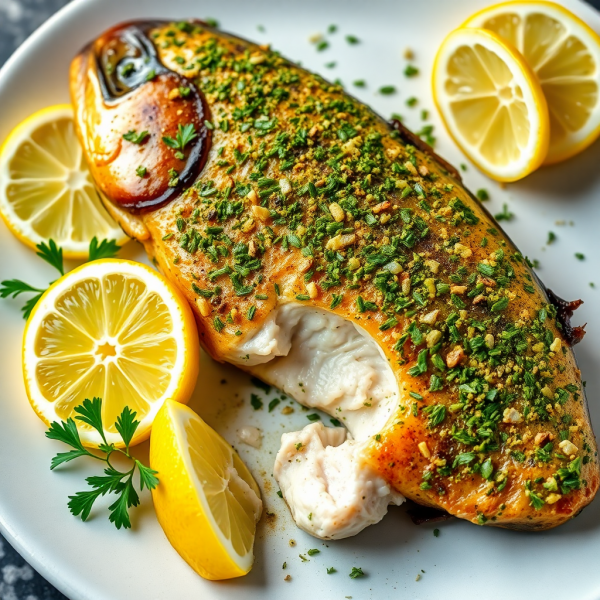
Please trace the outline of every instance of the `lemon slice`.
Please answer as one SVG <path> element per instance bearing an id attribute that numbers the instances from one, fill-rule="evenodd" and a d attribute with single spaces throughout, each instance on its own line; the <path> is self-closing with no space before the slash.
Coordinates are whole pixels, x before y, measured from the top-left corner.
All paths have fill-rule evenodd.
<path id="1" fill-rule="evenodd" d="M 255 530 L 262 511 L 260 491 L 250 472 L 230 445 L 188 407 L 168 400 L 157 415 L 150 440 L 150 466 L 159 472 L 160 483 L 152 492 L 157 517 L 169 541 L 186 562 L 202 577 L 213 580 L 226 579 L 245 575 L 252 567 Z"/>
<path id="2" fill-rule="evenodd" d="M 545 99 L 537 79 L 518 52 L 494 33 L 476 28 L 461 28 L 451 33 L 443 42 L 436 55 L 432 78 L 434 100 L 450 134 L 465 153 L 486 174 L 498 181 L 514 181 L 526 176 L 541 165 L 546 156 L 549 140 L 549 117 Z"/>
<path id="3" fill-rule="evenodd" d="M 538 78 L 548 103 L 551 129 L 549 151 L 544 163 L 551 164 L 566 159 L 580 152 L 597 139 L 600 134 L 600 37 L 585 23 L 568 10 L 557 4 L 549 2 L 523 2 L 519 1 L 499 4 L 478 12 L 466 22 L 465 26 L 484 28 L 494 32 L 515 46 L 522 54 Z"/>
<path id="4" fill-rule="evenodd" d="M 34 247 L 41 242 L 52 238 L 62 249 L 66 258 L 86 258 L 91 238 L 116 240 L 120 246 L 129 239 L 103 206 L 94 185 L 75 132 L 72 107 L 68 105 L 57 105 L 42 110 L 30 116 L 13 130 L 0 149 L 0 212 L 10 230 L 25 244 Z"/>
<path id="5" fill-rule="evenodd" d="M 198 373 L 199 345 L 196 326 L 188 304 L 163 276 L 144 265 L 125 260 L 106 259 L 84 264 L 55 282 L 36 305 L 26 325 L 23 344 L 23 366 L 26 391 L 33 409 L 46 424 L 74 416 L 74 408 L 88 398 L 98 397 L 102 399 L 103 421 L 108 442 L 123 446 L 114 424 L 125 406 L 135 411 L 140 422 L 133 444 L 147 439 L 155 416 L 167 397 L 186 403 L 193 390 Z M 101 443 L 99 433 L 76 420 L 82 441 L 85 445 L 94 446 Z"/>

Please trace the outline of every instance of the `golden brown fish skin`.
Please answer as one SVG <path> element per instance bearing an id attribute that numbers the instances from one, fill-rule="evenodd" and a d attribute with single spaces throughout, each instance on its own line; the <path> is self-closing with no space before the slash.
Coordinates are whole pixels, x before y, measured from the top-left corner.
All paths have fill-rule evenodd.
<path id="1" fill-rule="evenodd" d="M 163 66 L 194 80 L 205 95 L 212 132 L 212 146 L 198 183 L 158 210 L 127 219 L 126 227 L 135 228 L 156 265 L 182 290 L 194 308 L 203 345 L 216 360 L 224 360 L 244 336 L 257 330 L 279 301 L 296 299 L 355 321 L 377 341 L 392 365 L 400 389 L 399 406 L 383 431 L 372 439 L 364 458 L 406 497 L 476 523 L 519 529 L 548 529 L 573 517 L 593 499 L 599 484 L 597 449 L 573 352 L 557 327 L 545 290 L 506 235 L 460 182 L 430 154 L 409 146 L 372 111 L 334 86 L 292 64 L 267 49 L 196 24 L 168 24 L 149 33 Z M 71 83 L 80 134 L 87 150 L 84 122 L 99 120 L 99 102 L 90 89 L 88 71 L 79 67 L 90 59 L 86 51 L 74 61 Z M 234 281 L 235 275 L 208 275 L 226 265 L 234 267 L 231 244 L 245 243 L 242 260 L 260 259 L 260 267 Z M 185 109 L 185 98 L 164 96 L 162 111 L 171 115 Z M 393 258 L 403 269 L 382 285 L 382 265 Z M 239 213 L 219 220 L 219 203 L 236 201 Z M 561 455 L 560 435 L 571 441 L 571 456 Z M 288 141 L 276 144 L 277 134 L 288 133 Z M 338 285 L 332 268 L 340 257 Z M 207 247 L 198 251 L 196 230 Z M 102 189 L 110 189 L 111 181 L 96 180 Z M 347 233 L 336 232 L 336 216 Z M 377 304 L 377 310 L 365 310 L 364 302 Z M 144 85 L 134 92 L 144 98 Z M 131 127 L 123 122 L 121 135 Z"/>

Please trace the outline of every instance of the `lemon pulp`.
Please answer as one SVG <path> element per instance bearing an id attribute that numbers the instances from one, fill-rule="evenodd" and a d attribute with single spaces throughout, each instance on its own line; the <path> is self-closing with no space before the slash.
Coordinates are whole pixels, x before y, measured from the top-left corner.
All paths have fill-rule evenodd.
<path id="1" fill-rule="evenodd" d="M 600 37 L 572 13 L 559 5 L 549 2 L 510 2 L 485 9 L 467 21 L 466 26 L 482 27 L 495 33 L 518 49 L 538 78 L 548 104 L 550 123 L 550 145 L 545 163 L 552 163 L 567 158 L 580 151 L 595 140 L 600 131 L 599 87 L 600 83 Z"/>
<path id="2" fill-rule="evenodd" d="M 39 111 L 15 128 L 4 144 L 0 156 L 0 210 L 10 229 L 23 241 L 31 246 L 52 238 L 62 248 L 66 257 L 81 258 L 86 257 L 90 239 L 114 239 L 122 245 L 128 239 L 105 209 L 95 188 L 76 134 L 70 105 L 60 105 Z"/>
<path id="3" fill-rule="evenodd" d="M 152 493 L 158 519 L 172 545 L 193 569 L 203 577 L 215 580 L 242 576 L 250 570 L 253 562 L 253 547 L 256 525 L 262 510 L 259 489 L 250 472 L 230 445 L 188 407 L 168 400 L 158 414 L 152 432 L 150 448 L 150 466 L 159 472 L 160 484 Z"/>
<path id="4" fill-rule="evenodd" d="M 446 90 L 449 96 L 456 98 L 450 102 L 450 108 L 457 123 L 470 123 L 463 130 L 463 134 L 470 144 L 478 146 L 481 153 L 488 161 L 503 166 L 519 158 L 522 148 L 526 146 L 529 138 L 529 127 L 528 112 L 520 86 L 514 82 L 513 75 L 504 62 L 494 53 L 480 44 L 469 46 L 461 46 L 449 60 Z M 497 139 L 502 139 L 504 143 L 498 144 Z"/>
<path id="5" fill-rule="evenodd" d="M 198 352 L 197 333 L 189 307 L 159 274 L 144 266 L 127 261 L 109 260 L 89 263 L 68 274 L 53 285 L 34 309 L 26 329 L 24 344 L 24 367 L 28 393 L 35 410 L 46 422 L 74 417 L 74 409 L 86 398 L 100 397 L 103 401 L 103 420 L 106 432 L 119 443 L 114 423 L 126 405 L 135 412 L 142 423 L 140 434 L 148 434 L 151 422 L 167 396 L 186 401 L 191 393 L 197 372 Z M 95 432 L 78 422 L 78 427 L 90 436 L 83 441 L 93 441 Z"/>
<path id="6" fill-rule="evenodd" d="M 494 33 L 482 29 L 462 28 L 453 32 L 444 40 L 437 54 L 432 77 L 434 100 L 451 135 L 467 155 L 489 176 L 500 181 L 512 181 L 522 178 L 540 166 L 547 154 L 549 135 L 549 122 L 547 105 L 540 86 L 535 76 L 518 52 Z"/>

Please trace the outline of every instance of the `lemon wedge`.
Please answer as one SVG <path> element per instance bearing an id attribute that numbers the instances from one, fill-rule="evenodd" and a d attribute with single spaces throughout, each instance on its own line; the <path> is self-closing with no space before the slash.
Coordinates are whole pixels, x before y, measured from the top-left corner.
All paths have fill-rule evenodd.
<path id="1" fill-rule="evenodd" d="M 0 149 L 0 213 L 12 233 L 23 242 L 32 247 L 51 238 L 63 249 L 64 256 L 68 258 L 86 258 L 90 241 L 94 238 L 115 240 L 121 246 L 129 239 L 104 208 L 95 188 L 76 135 L 72 107 L 68 105 L 56 105 L 39 111 L 29 117 L 12 131 Z"/>
<path id="2" fill-rule="evenodd" d="M 160 483 L 152 492 L 157 517 L 169 541 L 186 562 L 202 577 L 213 580 L 227 579 L 245 575 L 252 567 L 255 532 L 262 510 L 259 488 L 247 468 L 229 444 L 188 407 L 168 400 L 158 413 L 152 431 L 150 445 L 150 466 L 159 472 Z"/>
<path id="3" fill-rule="evenodd" d="M 513 181 L 523 178 L 541 165 L 546 157 L 550 131 L 548 109 L 540 84 L 518 51 L 492 32 L 473 28 L 460 28 L 449 34 L 438 50 L 433 69 L 432 81 L 434 101 L 451 136 L 469 158 L 490 177 L 499 181 Z"/>
<path id="4" fill-rule="evenodd" d="M 464 25 L 470 27 L 484 28 L 494 32 L 515 46 L 521 53 L 538 78 L 548 104 L 551 129 L 549 150 L 544 164 L 552 164 L 566 159 L 582 151 L 600 136 L 600 37 L 585 23 L 567 9 L 554 3 L 540 1 L 526 2 L 518 1 L 499 4 L 485 9 L 472 16 Z"/>
<path id="5" fill-rule="evenodd" d="M 74 416 L 74 409 L 87 398 L 101 397 L 106 440 L 122 448 L 123 444 L 114 424 L 125 406 L 136 412 L 139 423 L 132 445 L 147 438 L 156 414 L 167 398 L 187 402 L 194 388 L 199 366 L 199 345 L 196 325 L 188 304 L 163 276 L 144 265 L 125 260 L 107 259 L 86 263 L 55 282 L 37 303 L 26 325 L 23 343 L 23 366 L 26 391 L 33 409 L 46 424 Z M 90 427 L 76 420 L 82 442 L 88 446 L 97 446 L 102 441 L 98 433 Z"/>

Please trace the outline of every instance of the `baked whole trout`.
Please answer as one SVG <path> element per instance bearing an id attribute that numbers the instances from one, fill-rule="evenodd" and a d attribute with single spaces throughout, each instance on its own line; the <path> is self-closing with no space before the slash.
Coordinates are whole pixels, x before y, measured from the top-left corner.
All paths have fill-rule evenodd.
<path id="1" fill-rule="evenodd" d="M 527 530 L 545 530 L 571 519 L 594 498 L 599 482 L 597 449 L 572 345 L 584 335 L 568 321 L 574 307 L 546 290 L 510 239 L 463 185 L 457 172 L 397 122 L 389 124 L 342 89 L 282 58 L 278 53 L 196 22 L 139 22 L 122 24 L 103 34 L 73 60 L 70 80 L 79 138 L 107 208 L 131 236 L 142 242 L 154 263 L 181 291 L 193 307 L 204 348 L 217 360 L 232 362 L 285 390 L 301 403 L 324 410 L 349 430 L 313 423 L 301 432 L 284 434 L 274 472 L 298 525 L 319 537 L 345 537 L 382 518 L 389 503 L 402 503 L 403 497 L 475 523 Z"/>

